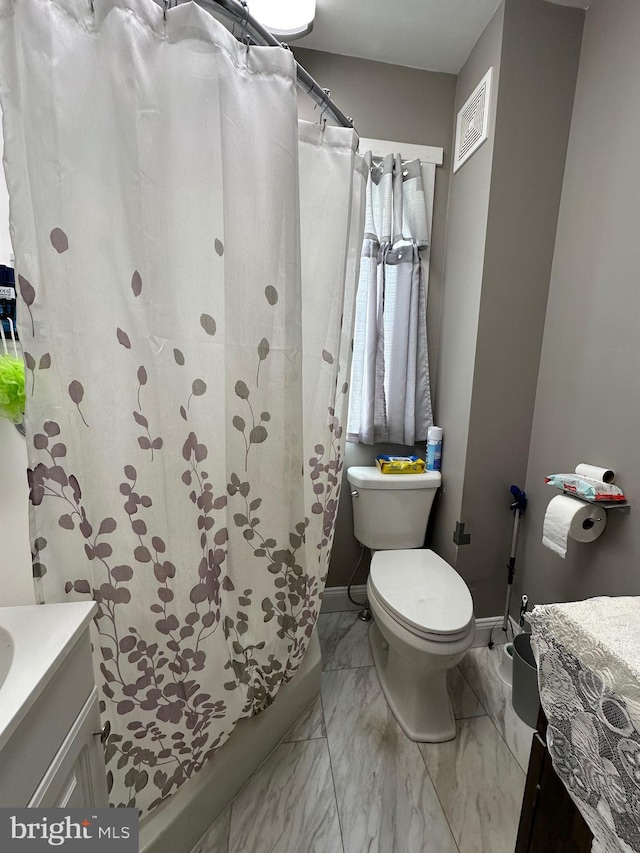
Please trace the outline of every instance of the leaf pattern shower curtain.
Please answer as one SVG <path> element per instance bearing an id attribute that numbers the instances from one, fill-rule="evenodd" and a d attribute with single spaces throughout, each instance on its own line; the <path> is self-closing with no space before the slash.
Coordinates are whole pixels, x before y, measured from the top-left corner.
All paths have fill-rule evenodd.
<path id="1" fill-rule="evenodd" d="M 294 61 L 288 50 L 239 46 L 226 29 L 193 3 L 164 11 L 148 0 L 0 0 L 0 94 L 4 116 L 5 160 L 20 294 L 19 323 L 30 395 L 25 419 L 30 469 L 32 547 L 39 594 L 46 603 L 92 596 L 99 605 L 94 644 L 104 716 L 114 726 L 106 747 L 112 802 L 150 810 L 182 785 L 229 736 L 238 720 L 263 710 L 300 665 L 315 624 L 330 551 L 340 485 L 353 310 L 360 249 L 365 172 L 352 131 L 298 124 Z"/>

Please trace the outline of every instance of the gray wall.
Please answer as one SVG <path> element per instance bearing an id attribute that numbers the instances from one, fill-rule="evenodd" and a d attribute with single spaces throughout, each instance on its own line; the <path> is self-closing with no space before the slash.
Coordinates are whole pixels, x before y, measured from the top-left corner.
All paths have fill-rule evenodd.
<path id="1" fill-rule="evenodd" d="M 428 324 L 429 356 L 434 380 L 438 359 L 447 202 L 452 146 L 452 122 L 456 77 L 452 75 L 423 71 L 304 49 L 295 48 L 296 58 L 322 86 L 330 89 L 332 97 L 345 113 L 353 117 L 359 134 L 364 137 L 443 147 L 444 164 L 436 169 L 436 178 L 428 302 Z M 344 477 L 328 580 L 329 587 L 346 585 L 358 559 L 360 548 L 353 535 L 351 502 L 348 483 Z M 377 453 L 409 453 L 413 448 L 384 445 L 368 446 L 348 444 L 345 455 L 345 469 L 351 465 L 371 465 Z M 300 96 L 300 116 L 308 120 L 318 121 L 318 111 L 313 109 L 313 102 Z M 368 564 L 366 559 L 356 581 L 364 581 Z"/>
<path id="2" fill-rule="evenodd" d="M 536 603 L 579 599 L 597 595 L 640 594 L 640 527 L 637 522 L 640 510 L 639 393 L 640 360 L 639 329 L 640 307 L 640 171 L 637 154 L 640 135 L 640 113 L 637 108 L 640 79 L 640 4 L 635 0 L 598 0 L 587 14 L 551 279 L 526 485 L 530 501 L 525 523 L 518 587 Z M 546 473 L 572 470 L 582 460 L 613 467 L 633 507 L 629 516 L 609 511 L 606 532 L 593 544 L 570 543 L 566 561 L 541 546 L 543 514 L 553 493 L 541 480 Z"/>
<path id="3" fill-rule="evenodd" d="M 461 516 L 477 332 L 493 155 L 496 108 L 499 86 L 504 7 L 501 5 L 474 48 L 458 77 L 452 125 L 459 110 L 490 67 L 494 66 L 489 139 L 451 179 L 445 254 L 445 283 L 434 411 L 438 424 L 444 428 L 443 459 L 444 488 L 432 513 L 434 517 L 433 548 L 453 566 L 457 564 L 457 548 L 451 539 L 455 523 Z"/>
<path id="4" fill-rule="evenodd" d="M 472 543 L 459 549 L 457 568 L 473 591 L 476 615 L 494 615 L 502 610 L 513 519 L 509 510 L 511 482 L 524 488 L 539 363 L 564 170 L 581 45 L 584 11 L 535 0 L 507 0 L 505 5 L 499 89 L 484 260 L 461 515 Z"/>

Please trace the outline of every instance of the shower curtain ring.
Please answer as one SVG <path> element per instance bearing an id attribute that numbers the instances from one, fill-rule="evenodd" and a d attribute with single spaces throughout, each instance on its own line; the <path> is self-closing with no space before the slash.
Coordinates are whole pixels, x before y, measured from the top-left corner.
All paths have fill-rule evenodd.
<path id="1" fill-rule="evenodd" d="M 331 91 L 327 88 L 323 88 L 322 90 L 325 96 L 322 101 L 323 105 L 320 116 L 319 121 L 323 134 L 326 127 L 327 120 L 324 114 L 327 110 L 329 106 L 329 102 L 331 97 Z"/>
<path id="2" fill-rule="evenodd" d="M 248 26 L 250 14 L 248 5 L 247 0 L 239 0 L 243 8 L 243 18 L 241 24 L 241 40 L 244 41 L 248 38 L 246 31 Z"/>

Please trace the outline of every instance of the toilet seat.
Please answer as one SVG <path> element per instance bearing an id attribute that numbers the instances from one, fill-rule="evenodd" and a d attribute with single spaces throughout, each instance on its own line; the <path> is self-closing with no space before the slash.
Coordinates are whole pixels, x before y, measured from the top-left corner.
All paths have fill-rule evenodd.
<path id="1" fill-rule="evenodd" d="M 372 559 L 369 581 L 379 603 L 388 614 L 414 635 L 438 643 L 450 643 L 463 638 L 474 629 L 473 604 L 470 592 L 464 580 L 450 565 L 431 550 L 419 549 L 400 550 L 376 552 Z"/>

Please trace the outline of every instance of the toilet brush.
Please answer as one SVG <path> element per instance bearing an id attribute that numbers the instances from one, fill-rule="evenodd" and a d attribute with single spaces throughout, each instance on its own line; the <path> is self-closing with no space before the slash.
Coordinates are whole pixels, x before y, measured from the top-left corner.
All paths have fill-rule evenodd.
<path id="1" fill-rule="evenodd" d="M 508 575 L 506 598 L 502 629 L 507 639 L 509 638 L 507 632 L 508 628 L 513 583 L 515 575 L 516 555 L 521 521 L 526 508 L 527 500 L 525 492 L 519 489 L 516 485 L 512 485 L 510 491 L 513 499 L 510 508 L 514 515 L 514 519 L 510 557 L 507 565 Z M 494 644 L 492 639 L 493 629 L 492 629 L 489 642 L 489 648 L 492 648 Z"/>

